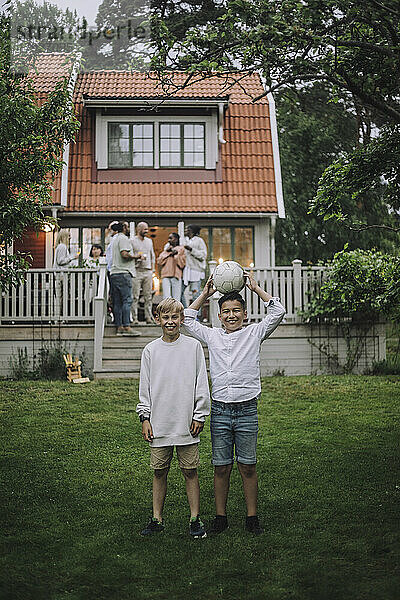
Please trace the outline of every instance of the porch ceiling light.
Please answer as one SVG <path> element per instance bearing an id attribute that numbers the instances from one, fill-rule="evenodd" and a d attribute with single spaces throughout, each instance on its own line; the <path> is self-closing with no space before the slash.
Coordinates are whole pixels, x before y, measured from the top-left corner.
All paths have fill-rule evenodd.
<path id="1" fill-rule="evenodd" d="M 54 223 L 46 222 L 44 222 L 42 226 L 41 230 L 46 233 L 50 233 L 50 232 L 54 231 L 55 227 Z"/>

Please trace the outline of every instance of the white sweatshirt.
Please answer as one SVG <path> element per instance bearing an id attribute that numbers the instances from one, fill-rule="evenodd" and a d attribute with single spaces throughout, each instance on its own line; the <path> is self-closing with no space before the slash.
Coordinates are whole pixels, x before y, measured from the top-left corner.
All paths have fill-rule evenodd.
<path id="1" fill-rule="evenodd" d="M 193 444 L 199 442 L 199 437 L 193 437 L 190 432 L 192 420 L 203 422 L 210 411 L 210 401 L 208 381 L 203 350 L 200 343 L 196 339 L 181 335 L 175 342 L 166 342 L 159 338 L 146 345 L 142 353 L 141 362 L 139 394 L 139 402 L 135 411 L 140 415 L 149 416 L 154 438 L 152 443 L 152 447 Z"/>

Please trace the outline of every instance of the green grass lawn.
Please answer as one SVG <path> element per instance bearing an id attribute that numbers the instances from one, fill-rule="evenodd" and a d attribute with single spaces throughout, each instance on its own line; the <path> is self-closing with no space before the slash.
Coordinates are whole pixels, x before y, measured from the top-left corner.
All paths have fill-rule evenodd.
<path id="1" fill-rule="evenodd" d="M 151 512 L 151 474 L 148 464 L 148 449 L 140 437 L 140 426 L 134 412 L 137 399 L 137 381 L 94 382 L 82 387 L 60 382 L 0 382 L 3 458 L 1 496 L 3 514 L 0 598 L 28 600 L 187 600 L 248 599 L 283 600 L 396 600 L 400 597 L 399 556 L 399 499 L 400 495 L 399 436 L 400 377 L 325 377 L 277 377 L 264 380 L 260 409 L 259 460 L 260 492 L 259 513 L 267 533 L 255 538 L 244 531 L 244 501 L 237 469 L 233 473 L 229 501 L 230 529 L 219 537 L 193 541 L 188 536 L 188 510 L 182 476 L 175 463 L 170 473 L 165 513 L 166 531 L 155 538 L 144 539 L 138 534 Z M 213 516 L 213 500 L 210 438 L 208 424 L 202 437 L 200 479 L 203 516 L 207 523 Z"/>

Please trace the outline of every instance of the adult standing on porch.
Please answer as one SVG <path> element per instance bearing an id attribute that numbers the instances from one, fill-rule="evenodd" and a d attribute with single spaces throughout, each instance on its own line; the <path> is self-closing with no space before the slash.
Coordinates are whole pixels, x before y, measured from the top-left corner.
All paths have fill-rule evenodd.
<path id="1" fill-rule="evenodd" d="M 109 243 L 106 249 L 105 256 L 106 256 L 107 264 L 107 269 L 108 275 L 109 275 L 111 271 L 112 261 L 112 247 L 115 235 L 118 233 L 114 226 L 119 223 L 117 222 L 119 221 L 112 221 L 108 226 L 106 229 L 105 233 L 109 235 Z"/>
<path id="2" fill-rule="evenodd" d="M 138 307 L 140 292 L 142 291 L 144 303 L 144 312 L 146 323 L 151 324 L 155 323 L 152 313 L 152 279 L 155 266 L 155 255 L 152 240 L 147 237 L 150 228 L 146 222 L 139 222 L 136 228 L 137 234 L 132 238 L 132 243 L 135 253 L 139 253 L 140 257 L 137 263 L 136 270 L 136 276 L 133 282 L 133 294 L 132 311 L 133 325 L 138 324 Z"/>
<path id="3" fill-rule="evenodd" d="M 179 235 L 173 231 L 168 238 L 168 243 L 164 251 L 158 257 L 157 262 L 161 267 L 161 273 L 163 293 L 163 299 L 170 297 L 180 301 L 181 296 L 182 274 L 186 262 L 185 255 L 185 251 L 184 247 L 179 245 Z"/>
<path id="4" fill-rule="evenodd" d="M 70 254 L 68 250 L 69 243 L 71 235 L 66 229 L 62 229 L 57 233 L 56 245 L 53 264 L 53 268 L 57 269 L 68 268 L 71 262 L 79 257 L 80 249 L 76 255 Z"/>
<path id="5" fill-rule="evenodd" d="M 187 286 L 192 293 L 192 303 L 200 294 L 200 282 L 205 276 L 207 252 L 207 247 L 204 241 L 199 235 L 201 228 L 196 225 L 188 225 L 185 230 L 186 240 L 184 245 L 186 252 L 186 265 L 183 274 L 183 281 L 181 301 L 185 308 L 187 308 L 186 299 L 184 293 Z"/>
<path id="6" fill-rule="evenodd" d="M 111 281 L 112 287 L 114 319 L 117 335 L 125 335 L 138 336 L 142 334 L 130 328 L 130 312 L 132 300 L 132 282 L 136 275 L 135 264 L 136 257 L 132 251 L 132 245 L 127 235 L 129 235 L 129 226 L 125 223 L 118 223 L 112 227 L 118 232 L 114 238 L 112 249 Z"/>

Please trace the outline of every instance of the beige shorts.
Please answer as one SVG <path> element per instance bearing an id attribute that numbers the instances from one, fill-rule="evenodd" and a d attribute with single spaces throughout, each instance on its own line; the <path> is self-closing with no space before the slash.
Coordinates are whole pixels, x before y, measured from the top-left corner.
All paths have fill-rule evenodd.
<path id="1" fill-rule="evenodd" d="M 198 443 L 195 443 L 187 445 L 179 445 L 175 446 L 180 469 L 194 469 L 198 467 L 200 463 L 199 458 L 199 454 Z M 166 446 L 164 447 L 151 447 L 150 468 L 160 470 L 169 467 L 173 456 L 174 446 Z"/>

